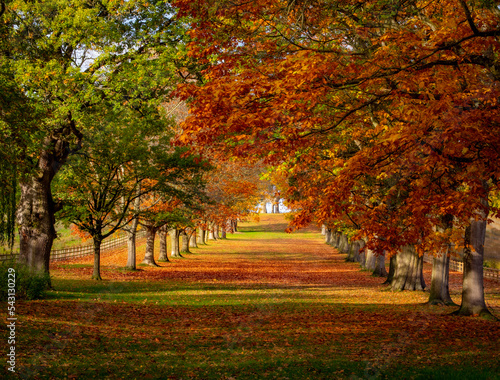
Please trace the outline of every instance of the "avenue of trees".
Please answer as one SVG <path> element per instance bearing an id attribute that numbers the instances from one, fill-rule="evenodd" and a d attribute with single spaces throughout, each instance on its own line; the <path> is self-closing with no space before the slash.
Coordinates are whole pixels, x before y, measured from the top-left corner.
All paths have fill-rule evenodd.
<path id="1" fill-rule="evenodd" d="M 16 223 L 20 242 L 20 260 L 33 269 L 48 272 L 56 218 L 73 223 L 95 243 L 93 278 L 100 280 L 100 244 L 117 230 L 125 230 L 129 238 L 128 268 L 136 269 L 135 235 L 139 227 L 147 232 L 147 247 L 143 263 L 155 266 L 154 240 L 160 238 L 159 262 L 168 260 L 165 238 L 170 235 L 173 258 L 210 239 L 222 238 L 265 197 L 277 208 L 281 197 L 295 212 L 289 230 L 314 222 L 322 226 L 326 241 L 380 276 L 385 276 L 394 290 L 423 290 L 423 253 L 435 255 L 429 303 L 452 304 L 448 289 L 449 258 L 455 253 L 464 256 L 463 300 L 457 315 L 489 315 L 483 292 L 483 248 L 488 217 L 499 214 L 491 200 L 498 196 L 500 173 L 500 143 L 498 102 L 500 94 L 500 11 L 496 3 L 488 0 L 389 1 L 313 0 L 268 1 L 198 0 L 60 1 L 55 0 L 33 1 L 0 1 L 0 181 L 4 190 L 0 197 L 0 236 L 12 245 Z M 260 181 L 265 170 L 272 187 Z M 383 262 L 390 257 L 388 274 Z"/>
<path id="2" fill-rule="evenodd" d="M 183 125 L 185 142 L 201 144 L 247 159 L 258 157 L 275 166 L 274 172 L 281 182 L 283 195 L 297 212 L 291 228 L 299 228 L 312 221 L 322 224 L 344 246 L 348 244 L 376 256 L 391 255 L 390 282 L 394 289 L 423 289 L 421 255 L 425 253 L 436 255 L 430 302 L 450 303 L 446 280 L 449 251 L 463 251 L 464 273 L 462 303 L 458 313 L 464 315 L 488 314 L 483 291 L 483 248 L 487 218 L 497 214 L 490 201 L 498 192 L 500 143 L 498 101 L 500 93 L 500 11 L 496 3 L 485 0 L 396 1 L 302 0 L 241 2 L 237 1 L 177 0 L 181 13 L 195 18 L 190 29 L 190 55 L 206 66 L 203 83 L 189 83 L 181 87 L 178 94 L 190 102 L 192 114 Z"/>
<path id="3" fill-rule="evenodd" d="M 90 236 L 93 240 L 95 261 L 93 278 L 100 280 L 100 246 L 103 240 L 122 228 L 129 236 L 129 268 L 135 269 L 135 234 L 140 225 L 147 233 L 151 243 L 159 229 L 176 231 L 175 236 L 193 235 L 196 228 L 224 228 L 254 207 L 260 169 L 248 174 L 249 178 L 239 178 L 235 163 L 225 163 L 218 157 L 203 158 L 175 144 L 179 121 L 187 114 L 185 104 L 170 95 L 182 81 L 198 81 L 202 66 L 188 56 L 186 48 L 188 23 L 169 2 L 134 0 L 125 2 L 82 0 L 71 2 L 53 0 L 35 1 L 0 1 L 0 146 L 1 158 L 0 236 L 12 246 L 15 234 L 19 235 L 20 261 L 36 271 L 48 272 L 51 247 L 56 236 L 55 223 L 59 220 L 75 224 L 82 235 Z M 144 263 L 154 265 L 152 247 L 149 243 Z M 215 188 L 219 188 L 219 194 L 213 194 Z M 225 182 L 217 185 L 218 178 Z"/>

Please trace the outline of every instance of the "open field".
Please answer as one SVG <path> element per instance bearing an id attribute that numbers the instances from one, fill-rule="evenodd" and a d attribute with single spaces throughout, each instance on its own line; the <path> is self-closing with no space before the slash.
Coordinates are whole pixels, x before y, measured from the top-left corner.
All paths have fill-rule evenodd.
<path id="1" fill-rule="evenodd" d="M 389 292 L 380 280 L 360 270 L 358 264 L 344 263 L 344 257 L 325 244 L 317 230 L 311 229 L 289 235 L 282 232 L 286 224 L 283 215 L 261 215 L 260 223 L 242 223 L 240 232 L 196 249 L 182 259 L 173 260 L 158 267 L 143 267 L 137 272 L 125 272 L 126 250 L 105 252 L 103 259 L 102 282 L 91 281 L 92 257 L 56 263 L 51 267 L 54 289 L 44 301 L 18 302 L 17 345 L 17 377 L 35 379 L 67 378 L 160 379 L 371 379 L 393 378 L 492 379 L 500 378 L 500 323 L 480 319 L 448 316 L 454 308 L 426 307 L 427 292 Z M 485 280 L 486 302 L 495 315 L 500 316 L 500 284 Z M 460 303 L 461 273 L 450 273 L 450 288 L 454 301 Z M 426 282 L 430 284 L 430 265 L 425 265 Z M 0 376 L 7 374 L 4 358 Z M 144 250 L 142 246 L 137 256 L 140 263 Z M 2 305 L 1 313 L 5 320 L 6 307 Z"/>

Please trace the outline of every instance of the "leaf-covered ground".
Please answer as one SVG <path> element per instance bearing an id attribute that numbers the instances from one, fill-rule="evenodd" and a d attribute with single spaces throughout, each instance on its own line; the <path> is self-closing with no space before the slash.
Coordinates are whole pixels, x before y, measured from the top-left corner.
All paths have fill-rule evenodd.
<path id="1" fill-rule="evenodd" d="M 500 379 L 500 323 L 480 319 L 449 316 L 453 308 L 423 306 L 428 296 L 425 292 L 392 292 L 382 285 L 383 280 L 360 270 L 357 264 L 344 262 L 344 257 L 325 244 L 318 231 L 312 229 L 290 235 L 282 232 L 286 224 L 283 215 L 261 215 L 260 223 L 242 223 L 240 232 L 196 249 L 190 254 L 157 267 L 142 267 L 136 272 L 125 272 L 126 250 L 116 250 L 104 254 L 102 275 L 105 280 L 100 283 L 90 280 L 92 257 L 56 263 L 51 269 L 55 289 L 44 301 L 18 302 L 17 349 L 17 377 L 31 379 L 69 378 L 152 379 L 368 379 L 391 378 Z M 500 284 L 485 280 L 487 306 L 500 317 Z M 451 290 L 454 301 L 460 303 L 461 274 L 451 273 Z M 426 281 L 430 285 L 430 266 L 426 264 Z M 139 251 L 138 264 L 144 253 L 143 246 Z M 0 375 L 8 375 L 4 364 Z"/>

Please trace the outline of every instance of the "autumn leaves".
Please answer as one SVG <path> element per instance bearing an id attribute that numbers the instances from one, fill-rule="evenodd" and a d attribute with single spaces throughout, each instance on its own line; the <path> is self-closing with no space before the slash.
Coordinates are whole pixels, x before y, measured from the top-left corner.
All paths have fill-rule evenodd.
<path id="1" fill-rule="evenodd" d="M 233 155 L 264 158 L 275 167 L 275 181 L 280 183 L 290 206 L 298 211 L 291 225 L 298 227 L 314 221 L 366 240 L 369 248 L 396 254 L 403 246 L 416 245 L 419 252 L 440 252 L 444 244 L 464 245 L 464 234 L 470 224 L 479 235 L 487 217 L 497 191 L 499 138 L 498 88 L 499 14 L 496 8 L 485 3 L 448 0 L 431 3 L 370 1 L 362 3 L 322 1 L 294 3 L 263 1 L 240 4 L 219 1 L 216 5 L 200 0 L 196 2 L 177 1 L 182 13 L 193 15 L 191 53 L 207 64 L 204 84 L 183 86 L 178 93 L 191 101 L 191 116 L 183 125 L 190 142 L 200 142 Z M 483 243 L 473 236 L 473 250 L 479 269 Z M 442 217 L 453 219 L 452 228 L 443 228 Z"/>

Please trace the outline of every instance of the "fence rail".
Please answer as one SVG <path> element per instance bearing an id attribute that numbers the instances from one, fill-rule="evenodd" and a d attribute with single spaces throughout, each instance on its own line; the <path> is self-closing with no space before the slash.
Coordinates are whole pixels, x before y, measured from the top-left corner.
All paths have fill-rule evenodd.
<path id="1" fill-rule="evenodd" d="M 93 254 L 94 250 L 93 244 L 86 244 L 78 246 L 65 248 L 57 250 L 51 250 L 50 262 L 74 258 L 82 257 L 88 255 Z M 123 236 L 121 237 L 112 239 L 104 240 L 101 245 L 101 252 L 103 252 L 114 248 L 123 245 L 127 242 L 127 236 Z M 11 254 L 4 254 L 0 255 L 0 261 L 6 261 L 12 259 L 17 259 L 19 253 L 15 253 Z M 137 233 L 137 238 L 141 238 L 145 234 L 143 230 Z"/>
<path id="2" fill-rule="evenodd" d="M 500 271 L 499 269 L 491 268 L 483 268 L 483 277 L 489 279 L 500 281 Z M 458 272 L 463 273 L 463 262 L 458 260 L 450 259 L 450 267 L 449 265 L 450 270 Z M 433 257 L 431 256 L 424 256 L 424 261 L 428 263 L 432 263 L 433 261 Z"/>

